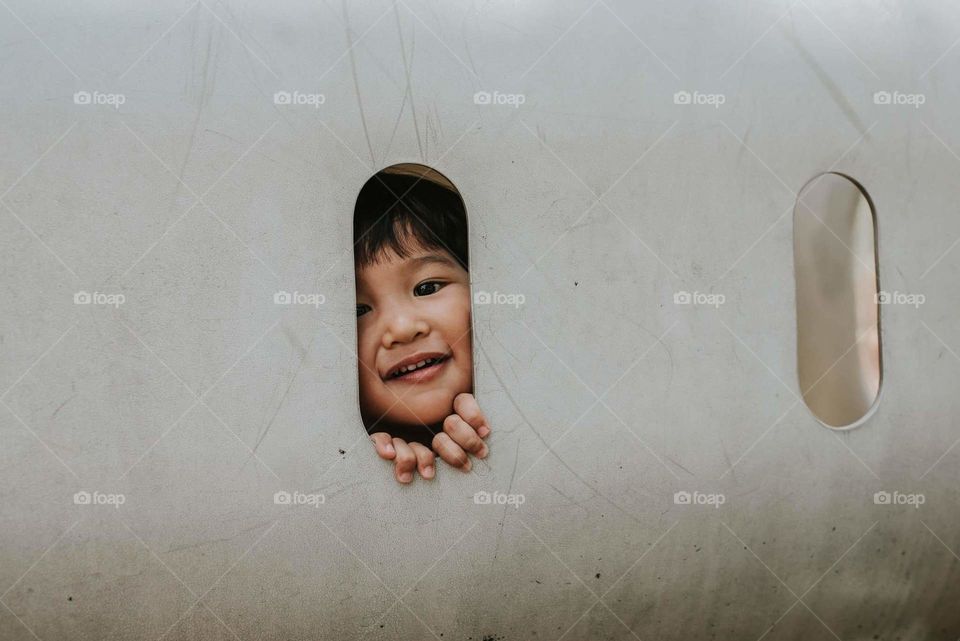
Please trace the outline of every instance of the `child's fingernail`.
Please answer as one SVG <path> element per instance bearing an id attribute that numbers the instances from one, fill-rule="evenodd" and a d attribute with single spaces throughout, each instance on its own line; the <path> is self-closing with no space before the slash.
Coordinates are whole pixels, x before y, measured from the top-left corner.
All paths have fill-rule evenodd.
<path id="1" fill-rule="evenodd" d="M 435 472 L 435 468 L 431 465 L 424 468 L 422 473 L 425 478 L 430 479 L 434 477 Z"/>
<path id="2" fill-rule="evenodd" d="M 479 434 L 481 438 L 484 438 L 490 434 L 490 428 L 486 426 L 482 426 L 478 431 L 478 435 Z"/>
<path id="3" fill-rule="evenodd" d="M 482 459 L 487 457 L 487 456 L 489 452 L 489 448 L 484 444 L 483 448 L 481 450 L 478 454 L 477 456 Z"/>
<path id="4" fill-rule="evenodd" d="M 385 451 L 389 454 L 394 454 L 395 452 L 393 445 L 389 443 L 385 445 Z"/>
<path id="5" fill-rule="evenodd" d="M 463 465 L 461 469 L 465 472 L 470 472 L 472 468 L 472 463 L 470 459 L 468 458 L 466 463 Z"/>
<path id="6" fill-rule="evenodd" d="M 412 472 L 404 472 L 399 475 L 399 481 L 402 483 L 408 483 L 412 481 L 413 477 Z"/>

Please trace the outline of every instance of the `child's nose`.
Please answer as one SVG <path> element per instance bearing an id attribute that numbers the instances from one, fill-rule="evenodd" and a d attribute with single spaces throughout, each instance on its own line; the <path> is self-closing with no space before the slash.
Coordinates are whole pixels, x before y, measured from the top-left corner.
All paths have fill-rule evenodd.
<path id="1" fill-rule="evenodd" d="M 398 311 L 390 317 L 381 341 L 385 348 L 389 348 L 396 344 L 408 343 L 419 337 L 426 336 L 429 332 L 429 325 L 419 316 L 404 310 Z"/>

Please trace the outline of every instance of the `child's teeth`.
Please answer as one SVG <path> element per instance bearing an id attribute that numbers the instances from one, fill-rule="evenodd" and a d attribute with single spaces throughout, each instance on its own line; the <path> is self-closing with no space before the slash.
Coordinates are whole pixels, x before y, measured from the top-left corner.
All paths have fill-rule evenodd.
<path id="1" fill-rule="evenodd" d="M 425 359 L 414 364 L 403 366 L 398 369 L 395 375 L 396 376 L 424 367 L 426 365 L 431 365 L 439 362 L 440 357 L 432 358 Z"/>

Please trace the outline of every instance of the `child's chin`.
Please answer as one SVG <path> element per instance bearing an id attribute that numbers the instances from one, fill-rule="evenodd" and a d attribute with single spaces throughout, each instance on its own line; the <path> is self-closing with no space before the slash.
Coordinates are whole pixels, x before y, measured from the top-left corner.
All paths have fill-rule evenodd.
<path id="1" fill-rule="evenodd" d="M 430 426 L 441 424 L 451 412 L 452 408 L 420 408 L 411 406 L 410 409 L 404 412 L 403 423 L 415 426 L 425 425 Z"/>
<path id="2" fill-rule="evenodd" d="M 425 424 L 430 426 L 442 423 L 446 417 L 452 413 L 453 394 L 447 391 L 436 390 L 418 395 L 414 399 L 406 398 L 401 406 L 401 414 L 402 418 L 400 422 L 412 425 L 418 425 Z"/>

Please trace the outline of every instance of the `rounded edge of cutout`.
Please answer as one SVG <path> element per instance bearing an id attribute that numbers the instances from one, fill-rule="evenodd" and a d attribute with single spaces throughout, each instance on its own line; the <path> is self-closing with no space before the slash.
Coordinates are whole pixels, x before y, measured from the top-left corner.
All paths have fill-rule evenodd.
<path id="1" fill-rule="evenodd" d="M 836 171 L 824 171 L 816 174 L 804 183 L 798 192 L 793 211 L 793 247 L 795 292 L 794 309 L 796 320 L 796 349 L 797 381 L 800 398 L 809 413 L 819 423 L 830 430 L 839 432 L 852 430 L 861 426 L 871 419 L 878 409 L 885 392 L 885 383 L 882 326 L 882 307 L 879 300 L 875 299 L 876 313 L 877 390 L 871 403 L 858 419 L 846 424 L 834 425 L 821 418 L 809 404 L 801 382 L 800 365 L 800 351 L 799 276 L 797 269 L 797 216 L 802 198 L 808 189 L 825 176 L 835 176 L 848 182 L 855 187 L 868 206 L 873 234 L 872 242 L 874 279 L 874 292 L 875 296 L 882 292 L 880 283 L 879 246 L 879 227 L 875 204 L 869 193 L 861 183 L 850 175 Z"/>

